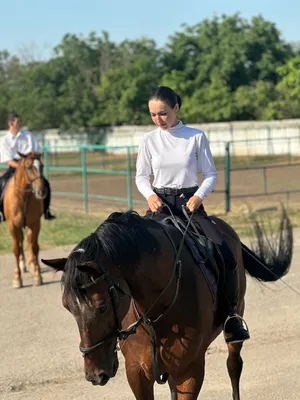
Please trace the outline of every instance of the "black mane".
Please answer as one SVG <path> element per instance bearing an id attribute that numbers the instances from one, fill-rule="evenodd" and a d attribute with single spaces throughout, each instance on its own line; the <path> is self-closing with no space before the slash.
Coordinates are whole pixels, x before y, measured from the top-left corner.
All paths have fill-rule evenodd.
<path id="1" fill-rule="evenodd" d="M 153 221 L 143 218 L 133 211 L 128 211 L 123 213 L 119 212 L 115 212 L 110 215 L 107 220 L 100 225 L 95 232 L 97 237 L 100 242 L 105 255 L 112 264 L 124 267 L 137 267 L 139 264 L 142 257 L 146 255 L 156 254 L 159 248 L 159 244 L 157 240 L 147 229 Z"/>
<path id="2" fill-rule="evenodd" d="M 78 298 L 82 300 L 87 299 L 87 292 L 81 288 L 87 285 L 91 282 L 89 275 L 78 270 L 77 266 L 89 261 L 94 261 L 99 267 L 99 275 L 101 274 L 100 257 L 105 260 L 104 264 L 111 264 L 121 268 L 131 268 L 136 269 L 139 265 L 142 257 L 158 254 L 159 248 L 159 244 L 156 238 L 148 231 L 147 227 L 154 222 L 146 218 L 143 218 L 133 211 L 122 212 L 115 212 L 110 215 L 107 220 L 100 224 L 96 231 L 81 241 L 73 250 L 68 258 L 62 280 L 65 290 L 67 290 L 73 298 Z M 102 268 L 107 266 L 102 264 Z"/>
<path id="3" fill-rule="evenodd" d="M 77 266 L 81 265 L 85 262 L 90 261 L 99 261 L 99 257 L 101 249 L 101 246 L 94 232 L 87 237 L 82 240 L 72 251 L 69 256 L 65 267 L 64 272 L 62 279 L 62 283 L 65 289 L 70 295 L 74 299 L 78 298 L 79 300 L 88 301 L 88 295 L 87 291 L 81 289 L 86 286 L 91 283 L 91 279 L 89 275 L 80 271 Z M 99 274 L 101 272 L 99 268 Z"/>

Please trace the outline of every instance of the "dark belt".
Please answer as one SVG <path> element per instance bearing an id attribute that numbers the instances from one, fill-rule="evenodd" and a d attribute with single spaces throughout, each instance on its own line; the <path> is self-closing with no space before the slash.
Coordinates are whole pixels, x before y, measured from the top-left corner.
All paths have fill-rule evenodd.
<path id="1" fill-rule="evenodd" d="M 198 187 L 196 185 L 195 187 L 185 188 L 179 188 L 181 189 L 173 188 L 153 188 L 154 192 L 158 193 L 156 194 L 170 195 L 177 196 L 177 195 L 194 193 L 197 191 Z"/>

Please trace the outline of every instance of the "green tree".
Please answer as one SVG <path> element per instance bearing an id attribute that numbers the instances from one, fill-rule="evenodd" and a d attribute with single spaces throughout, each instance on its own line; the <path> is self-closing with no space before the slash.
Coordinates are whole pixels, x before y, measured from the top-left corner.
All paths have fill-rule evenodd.
<path id="1" fill-rule="evenodd" d="M 10 100 L 13 95 L 15 90 L 17 87 L 17 81 L 22 69 L 19 61 L 17 57 L 11 55 L 6 51 L 1 51 L 0 54 L 0 129 L 7 129 L 7 115 L 11 108 Z"/>
<path id="2" fill-rule="evenodd" d="M 268 120 L 274 118 L 274 110 L 272 104 L 276 99 L 277 94 L 276 91 L 275 86 L 273 83 L 266 81 L 258 81 L 255 85 L 251 86 L 240 86 L 234 94 L 234 98 L 236 110 L 236 119 L 245 120 Z"/>
<path id="3" fill-rule="evenodd" d="M 102 125 L 129 124 L 142 124 L 150 122 L 147 104 L 149 95 L 154 88 L 161 84 L 172 87 L 184 99 L 180 117 L 186 122 L 245 120 L 250 119 L 291 118 L 299 116 L 299 53 L 296 46 L 289 45 L 282 38 L 275 24 L 258 15 L 249 21 L 237 14 L 230 16 L 215 16 L 192 26 L 183 25 L 181 31 L 172 35 L 164 48 L 158 49 L 154 41 L 146 38 L 125 41 L 119 44 L 112 42 L 107 31 L 97 35 L 93 32 L 86 36 L 66 34 L 54 50 L 54 57 L 47 61 L 34 61 L 30 58 L 24 62 L 4 51 L 0 52 L 0 126 L 5 129 L 7 113 L 11 108 L 22 114 L 25 124 L 34 129 L 57 127 L 73 130 L 83 128 L 92 130 Z"/>
<path id="4" fill-rule="evenodd" d="M 141 124 L 150 122 L 147 106 L 149 96 L 152 90 L 157 86 L 161 76 L 161 65 L 158 52 L 154 41 L 145 38 L 135 41 L 126 41 L 120 44 L 118 51 L 118 64 L 108 69 L 107 73 L 102 73 L 101 82 L 98 88 L 98 94 L 99 100 L 102 105 L 101 112 L 99 115 L 99 123 L 104 124 Z"/>
<path id="5" fill-rule="evenodd" d="M 49 74 L 51 71 L 47 64 L 41 63 L 33 63 L 22 67 L 18 76 L 14 82 L 14 89 L 11 93 L 9 104 L 11 109 L 15 110 L 21 115 L 24 122 L 30 129 L 44 129 L 58 126 L 57 123 L 56 93 L 55 86 Z"/>
<path id="6" fill-rule="evenodd" d="M 199 119 L 201 114 L 200 109 L 205 110 L 204 119 L 213 121 L 239 119 L 249 119 L 261 118 L 262 112 L 261 107 L 267 108 L 269 100 L 273 98 L 272 87 L 279 81 L 278 66 L 283 66 L 293 53 L 291 47 L 284 42 L 274 24 L 264 20 L 261 16 L 253 18 L 250 23 L 237 14 L 232 16 L 215 17 L 210 20 L 205 20 L 194 26 L 183 26 L 183 32 L 177 33 L 170 38 L 165 54 L 165 61 L 166 69 L 162 79 L 162 83 L 171 83 L 185 99 L 188 107 L 183 108 L 182 113 L 189 120 Z M 245 93 L 246 89 L 249 94 L 258 94 L 262 96 L 261 101 L 265 97 L 266 103 L 256 107 L 251 104 L 241 106 L 242 102 L 241 93 Z M 263 80 L 266 84 L 257 83 Z M 235 106 L 235 100 L 239 101 Z M 206 104 L 207 100 L 211 104 Z"/>
<path id="7" fill-rule="evenodd" d="M 287 61 L 287 64 L 277 69 L 282 80 L 277 84 L 276 88 L 277 94 L 277 100 L 273 102 L 272 106 L 273 112 L 274 117 L 279 119 L 286 118 L 300 118 L 300 57 L 299 55 Z"/>

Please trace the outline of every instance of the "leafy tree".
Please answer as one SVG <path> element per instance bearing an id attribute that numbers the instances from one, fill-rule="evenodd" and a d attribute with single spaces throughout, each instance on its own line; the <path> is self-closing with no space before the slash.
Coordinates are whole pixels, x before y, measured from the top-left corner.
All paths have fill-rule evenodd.
<path id="1" fill-rule="evenodd" d="M 147 106 L 149 94 L 157 85 L 161 75 L 160 66 L 159 54 L 154 41 L 143 38 L 137 41 L 126 41 L 120 44 L 118 51 L 119 64 L 109 69 L 106 73 L 102 74 L 101 82 L 98 88 L 99 99 L 102 105 L 101 112 L 99 116 L 99 123 L 106 124 L 141 124 L 150 122 Z"/>
<path id="2" fill-rule="evenodd" d="M 273 109 L 274 117 L 279 119 L 286 118 L 300 118 L 300 57 L 299 55 L 287 61 L 287 64 L 277 69 L 281 78 L 281 80 L 276 87 L 277 93 L 277 99 L 272 105 Z"/>
<path id="3" fill-rule="evenodd" d="M 275 24 L 266 20 L 261 16 L 254 17 L 250 21 L 242 18 L 239 14 L 206 19 L 193 26 L 183 25 L 181 30 L 172 35 L 164 48 L 158 49 L 153 39 L 126 40 L 119 44 L 112 42 L 107 31 L 98 35 L 93 31 L 87 37 L 70 34 L 66 34 L 54 50 L 54 56 L 49 60 L 38 60 L 34 57 L 26 57 L 21 60 L 5 51 L 0 52 L 0 127 L 5 129 L 7 112 L 12 108 L 21 114 L 26 125 L 32 129 L 59 127 L 74 130 L 81 128 L 92 130 L 102 125 L 135 124 L 149 123 L 148 96 L 154 88 L 161 84 L 171 87 L 183 97 L 181 116 L 185 122 L 244 120 L 299 117 L 299 50 L 297 46 L 288 44 L 283 40 Z"/>

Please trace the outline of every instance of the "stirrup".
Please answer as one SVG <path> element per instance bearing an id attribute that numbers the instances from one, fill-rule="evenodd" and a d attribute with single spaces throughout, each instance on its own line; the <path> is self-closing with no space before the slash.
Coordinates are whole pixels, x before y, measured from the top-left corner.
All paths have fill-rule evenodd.
<path id="1" fill-rule="evenodd" d="M 232 313 L 234 314 L 230 314 L 225 321 L 223 327 L 223 335 L 226 343 L 232 343 L 231 344 L 235 343 L 242 342 L 250 338 L 249 329 L 247 324 L 243 317 L 236 313 Z M 235 318 L 239 319 L 241 322 L 242 327 L 248 334 L 248 338 L 237 340 L 230 341 L 228 342 L 228 338 L 226 338 L 226 326 L 228 322 L 232 319 L 236 319 Z"/>

